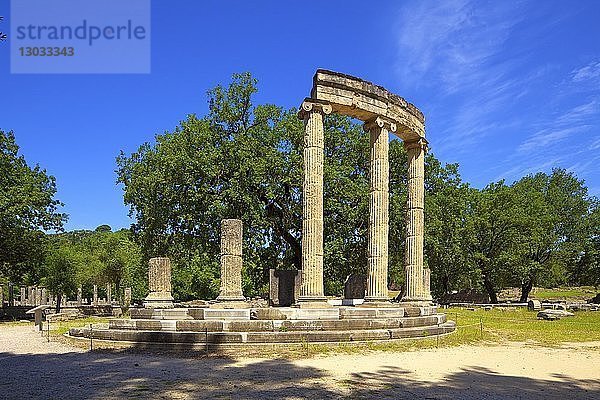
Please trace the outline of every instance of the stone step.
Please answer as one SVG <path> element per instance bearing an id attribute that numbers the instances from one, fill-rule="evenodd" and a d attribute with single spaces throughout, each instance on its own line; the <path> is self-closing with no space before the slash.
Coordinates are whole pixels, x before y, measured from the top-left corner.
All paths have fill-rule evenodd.
<path id="1" fill-rule="evenodd" d="M 364 308 L 342 307 L 339 311 L 340 315 L 340 319 L 356 319 L 379 318 L 400 318 L 405 316 L 405 312 L 404 308 Z"/>
<path id="2" fill-rule="evenodd" d="M 192 309 L 182 308 L 160 309 L 158 308 L 131 308 L 129 311 L 132 319 L 146 319 L 169 320 L 175 320 L 192 319 L 195 318 L 189 314 Z"/>
<path id="3" fill-rule="evenodd" d="M 343 307 L 317 308 L 303 308 L 289 307 L 241 309 L 205 308 L 174 308 L 170 309 L 134 308 L 130 309 L 131 319 L 180 320 L 221 320 L 247 320 L 251 319 L 266 320 L 324 320 L 380 318 L 393 318 L 437 315 L 437 306 L 432 306 L 376 307 L 378 308 L 342 306 Z"/>
<path id="4" fill-rule="evenodd" d="M 435 325 L 444 323 L 447 319 L 443 313 L 435 316 L 394 318 L 364 319 L 322 320 L 203 320 L 159 320 L 149 319 L 145 320 L 139 319 L 114 319 L 109 321 L 109 329 L 126 330 L 171 331 L 210 332 L 248 332 L 325 331 L 358 330 L 392 329 L 397 328 Z"/>
<path id="5" fill-rule="evenodd" d="M 339 320 L 340 316 L 339 311 L 340 309 L 336 307 L 324 308 L 305 308 L 285 307 L 281 307 L 276 309 L 282 317 L 278 319 L 293 320 Z"/>
<path id="6" fill-rule="evenodd" d="M 452 321 L 438 325 L 404 328 L 365 330 L 343 331 L 274 332 L 183 332 L 161 331 L 145 331 L 106 329 L 94 329 L 91 333 L 89 328 L 72 328 L 69 333 L 70 337 L 87 338 L 91 336 L 95 339 L 122 342 L 134 342 L 134 346 L 140 343 L 183 344 L 251 344 L 256 345 L 265 344 L 316 343 L 378 341 L 407 338 L 426 337 L 435 335 L 449 333 L 455 330 L 455 325 Z"/>
<path id="7" fill-rule="evenodd" d="M 250 320 L 250 315 L 251 309 L 227 309 L 205 308 L 203 314 L 203 319 L 206 320 Z"/>
<path id="8" fill-rule="evenodd" d="M 364 299 L 330 299 L 329 298 L 328 303 L 333 306 L 352 306 L 361 305 L 365 302 Z"/>

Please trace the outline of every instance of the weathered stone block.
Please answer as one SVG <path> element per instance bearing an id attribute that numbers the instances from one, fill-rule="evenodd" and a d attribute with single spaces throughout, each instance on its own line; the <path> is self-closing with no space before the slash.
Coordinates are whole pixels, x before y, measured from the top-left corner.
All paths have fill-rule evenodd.
<path id="1" fill-rule="evenodd" d="M 123 307 L 128 308 L 130 307 L 132 298 L 132 291 L 131 287 L 128 287 L 124 290 Z"/>
<path id="2" fill-rule="evenodd" d="M 135 322 L 136 326 L 135 324 L 137 330 L 162 330 L 162 327 L 161 320 L 155 320 L 149 319 L 151 320 L 136 320 Z"/>
<path id="3" fill-rule="evenodd" d="M 259 320 L 251 320 L 249 321 L 228 321 L 224 323 L 223 330 L 233 332 L 243 332 L 266 331 L 274 331 L 274 326 L 273 321 Z"/>
<path id="4" fill-rule="evenodd" d="M 156 313 L 160 313 L 160 319 L 167 320 L 178 320 L 193 319 L 193 317 L 189 316 L 189 310 L 185 308 L 174 308 L 172 309 L 168 309 L 156 310 Z M 157 318 L 154 315 L 153 318 Z"/>
<path id="5" fill-rule="evenodd" d="M 148 308 L 173 308 L 173 298 L 171 294 L 171 268 L 170 259 L 163 257 L 149 259 L 148 281 L 150 293 L 149 293 L 144 302 L 144 306 Z"/>
<path id="6" fill-rule="evenodd" d="M 130 317 L 133 319 L 151 319 L 153 315 L 154 311 L 153 309 L 145 308 L 144 309 L 138 308 L 131 308 L 130 311 Z"/>
<path id="7" fill-rule="evenodd" d="M 350 274 L 346 279 L 344 286 L 344 299 L 364 299 L 366 294 L 367 282 L 367 276 L 362 274 Z"/>
<path id="8" fill-rule="evenodd" d="M 531 311 L 540 311 L 542 308 L 541 302 L 538 300 L 529 300 L 528 303 L 528 310 Z"/>
<path id="9" fill-rule="evenodd" d="M 200 320 L 204 319 L 204 309 L 202 308 L 191 308 L 189 309 L 188 310 L 188 315 L 194 319 L 196 320 Z"/>
<path id="10" fill-rule="evenodd" d="M 232 255 L 241 256 L 242 254 L 243 225 L 241 220 L 237 219 L 223 219 L 221 227 L 221 255 Z"/>
<path id="11" fill-rule="evenodd" d="M 287 315 L 278 309 L 270 308 L 258 308 L 252 310 L 252 314 L 256 317 L 257 320 L 283 320 L 287 319 Z"/>
<path id="12" fill-rule="evenodd" d="M 177 321 L 176 325 L 178 331 L 204 332 L 207 330 L 210 332 L 218 332 L 223 331 L 223 321 L 215 321 L 193 320 L 183 320 L 181 321 Z"/>
<path id="13" fill-rule="evenodd" d="M 204 309 L 204 320 L 215 319 L 235 319 L 250 320 L 250 309 Z"/>
<path id="14" fill-rule="evenodd" d="M 399 318 L 404 317 L 405 313 L 404 308 L 397 307 L 391 308 L 362 308 L 364 307 L 356 308 L 349 307 L 345 308 L 340 308 L 340 319 L 352 319 L 385 318 Z"/>
<path id="15" fill-rule="evenodd" d="M 281 312 L 286 315 L 288 320 L 339 320 L 339 309 L 331 307 L 332 308 L 280 308 Z"/>
<path id="16" fill-rule="evenodd" d="M 243 228 L 242 221 L 238 219 L 226 219 L 222 221 L 221 232 L 221 255 L 220 259 L 221 265 L 221 283 L 219 296 L 217 298 L 218 301 L 245 301 L 242 289 L 242 267 L 243 263 L 242 258 L 242 239 Z"/>
<path id="17" fill-rule="evenodd" d="M 280 270 L 270 269 L 270 284 L 269 301 L 272 306 L 283 307 L 288 307 L 297 302 L 300 295 L 301 283 L 301 273 L 297 270 Z"/>

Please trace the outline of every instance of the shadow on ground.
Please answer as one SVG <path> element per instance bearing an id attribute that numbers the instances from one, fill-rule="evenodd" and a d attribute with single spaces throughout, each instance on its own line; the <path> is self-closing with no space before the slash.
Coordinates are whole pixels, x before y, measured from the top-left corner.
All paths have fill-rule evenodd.
<path id="1" fill-rule="evenodd" d="M 417 381 L 409 371 L 391 366 L 367 373 L 355 373 L 342 380 L 335 380 L 325 371 L 317 368 L 296 365 L 292 361 L 283 359 L 255 360 L 249 363 L 237 363 L 234 359 L 207 357 L 179 357 L 157 354 L 144 354 L 137 351 L 94 351 L 38 355 L 28 354 L 22 355 L 0 352 L 0 399 L 37 399 L 166 398 L 257 399 L 261 398 L 282 399 L 384 398 L 439 399 L 600 399 L 600 380 L 577 380 L 566 376 L 556 375 L 556 380 L 542 380 L 523 377 L 498 375 L 493 371 L 482 368 L 465 369 L 450 375 L 440 382 Z"/>
<path id="2" fill-rule="evenodd" d="M 501 375 L 487 368 L 478 367 L 464 368 L 457 372 L 448 375 L 440 382 L 415 381 L 409 372 L 393 366 L 389 366 L 374 372 L 353 374 L 348 384 L 353 387 L 350 398 L 405 398 L 428 399 L 557 399 L 565 400 L 569 399 L 600 399 L 600 379 L 588 380 L 579 380 L 559 374 L 555 374 L 552 380 L 538 379 L 520 376 Z M 557 365 L 557 370 L 561 368 Z"/>

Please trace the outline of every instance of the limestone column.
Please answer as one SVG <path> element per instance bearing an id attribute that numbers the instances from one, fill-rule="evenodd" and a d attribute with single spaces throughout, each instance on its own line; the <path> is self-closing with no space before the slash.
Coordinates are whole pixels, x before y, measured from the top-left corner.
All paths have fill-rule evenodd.
<path id="1" fill-rule="evenodd" d="M 299 302 L 325 301 L 323 278 L 323 174 L 324 152 L 324 136 L 323 115 L 331 113 L 332 109 L 330 105 L 321 103 L 306 98 L 299 111 L 298 117 L 304 120 L 305 127 L 303 155 L 304 159 L 304 173 L 303 194 L 302 198 L 303 206 L 302 243 L 302 284 L 299 298 Z"/>
<path id="2" fill-rule="evenodd" d="M 149 260 L 148 283 L 150 293 L 145 299 L 144 306 L 147 308 L 173 308 L 173 302 L 174 300 L 171 294 L 171 266 L 169 258 L 160 257 L 162 258 L 153 258 Z"/>
<path id="3" fill-rule="evenodd" d="M 379 117 L 364 124 L 364 129 L 370 134 L 370 206 L 368 240 L 368 272 L 367 293 L 364 301 L 388 301 L 388 244 L 389 222 L 389 132 L 396 132 L 396 125 Z"/>
<path id="4" fill-rule="evenodd" d="M 77 290 L 77 304 L 78 306 L 82 306 L 82 288 L 80 285 Z"/>
<path id="5" fill-rule="evenodd" d="M 2 284 L 0 284 L 0 308 L 3 308 L 4 306 L 4 288 Z"/>
<path id="6" fill-rule="evenodd" d="M 98 304 L 98 290 L 97 285 L 93 285 L 93 306 L 97 306 Z"/>
<path id="7" fill-rule="evenodd" d="M 13 305 L 14 307 L 14 285 L 11 283 L 9 283 L 8 286 L 8 305 L 12 307 Z"/>
<path id="8" fill-rule="evenodd" d="M 132 295 L 132 291 L 131 287 L 127 287 L 124 291 L 124 295 L 123 306 L 128 309 L 131 304 Z"/>
<path id="9" fill-rule="evenodd" d="M 407 230 L 405 250 L 406 294 L 402 301 L 413 302 L 423 302 L 432 300 L 429 292 L 429 288 L 425 288 L 426 285 L 423 264 L 424 218 L 424 158 L 427 142 L 423 137 L 415 141 L 407 142 L 404 145 L 407 152 L 408 160 L 408 191 L 406 228 Z"/>
<path id="10" fill-rule="evenodd" d="M 30 286 L 27 289 L 27 305 L 29 306 L 34 305 L 34 288 Z"/>
<path id="11" fill-rule="evenodd" d="M 107 283 L 106 286 L 106 301 L 108 305 L 111 305 L 112 303 L 112 291 L 111 293 L 112 285 L 109 283 Z"/>
<path id="12" fill-rule="evenodd" d="M 20 290 L 20 306 L 24 306 L 27 305 L 26 301 L 26 289 L 25 287 L 21 287 Z"/>
<path id="13" fill-rule="evenodd" d="M 46 288 L 42 288 L 41 291 L 41 300 L 40 304 L 45 305 L 47 304 L 47 292 Z"/>
<path id="14" fill-rule="evenodd" d="M 245 301 L 242 289 L 242 254 L 243 226 L 242 221 L 238 219 L 226 219 L 222 221 L 221 232 L 221 254 L 220 258 L 221 268 L 221 280 L 220 293 L 216 300 L 220 301 Z"/>

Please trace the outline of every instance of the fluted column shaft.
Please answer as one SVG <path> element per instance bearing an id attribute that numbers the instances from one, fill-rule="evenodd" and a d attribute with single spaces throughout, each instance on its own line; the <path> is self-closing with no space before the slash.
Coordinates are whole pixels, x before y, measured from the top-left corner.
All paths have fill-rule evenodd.
<path id="1" fill-rule="evenodd" d="M 222 221 L 221 234 L 221 280 L 220 293 L 216 300 L 223 301 L 241 301 L 245 300 L 242 289 L 242 259 L 243 225 L 241 220 L 237 219 L 226 219 Z"/>
<path id="2" fill-rule="evenodd" d="M 98 305 L 98 290 L 97 285 L 93 285 L 93 305 L 96 306 Z M 149 282 L 149 286 L 151 285 Z"/>
<path id="3" fill-rule="evenodd" d="M 324 152 L 324 136 L 323 115 L 331 113 L 331 106 L 307 100 L 303 102 L 298 115 L 305 122 L 304 148 L 303 152 L 304 158 L 303 209 L 302 242 L 302 282 L 299 301 L 320 301 L 325 300 L 323 278 L 323 174 Z"/>
<path id="4" fill-rule="evenodd" d="M 396 132 L 396 125 L 379 117 L 366 123 L 364 127 L 370 136 L 370 206 L 368 240 L 368 280 L 366 301 L 383 301 L 388 300 L 388 245 L 389 223 L 389 131 Z"/>
<path id="5" fill-rule="evenodd" d="M 405 143 L 408 159 L 408 184 L 407 217 L 406 224 L 407 230 L 405 252 L 406 286 L 406 294 L 402 301 L 427 301 L 431 300 L 428 285 L 428 280 L 424 273 L 423 262 L 424 220 L 424 157 L 427 143 L 424 138 L 414 141 Z"/>
<path id="6" fill-rule="evenodd" d="M 173 298 L 171 294 L 171 266 L 170 259 L 165 257 L 158 257 L 149 259 L 148 280 L 148 287 L 150 292 L 145 299 L 144 306 L 147 308 L 173 308 Z"/>

